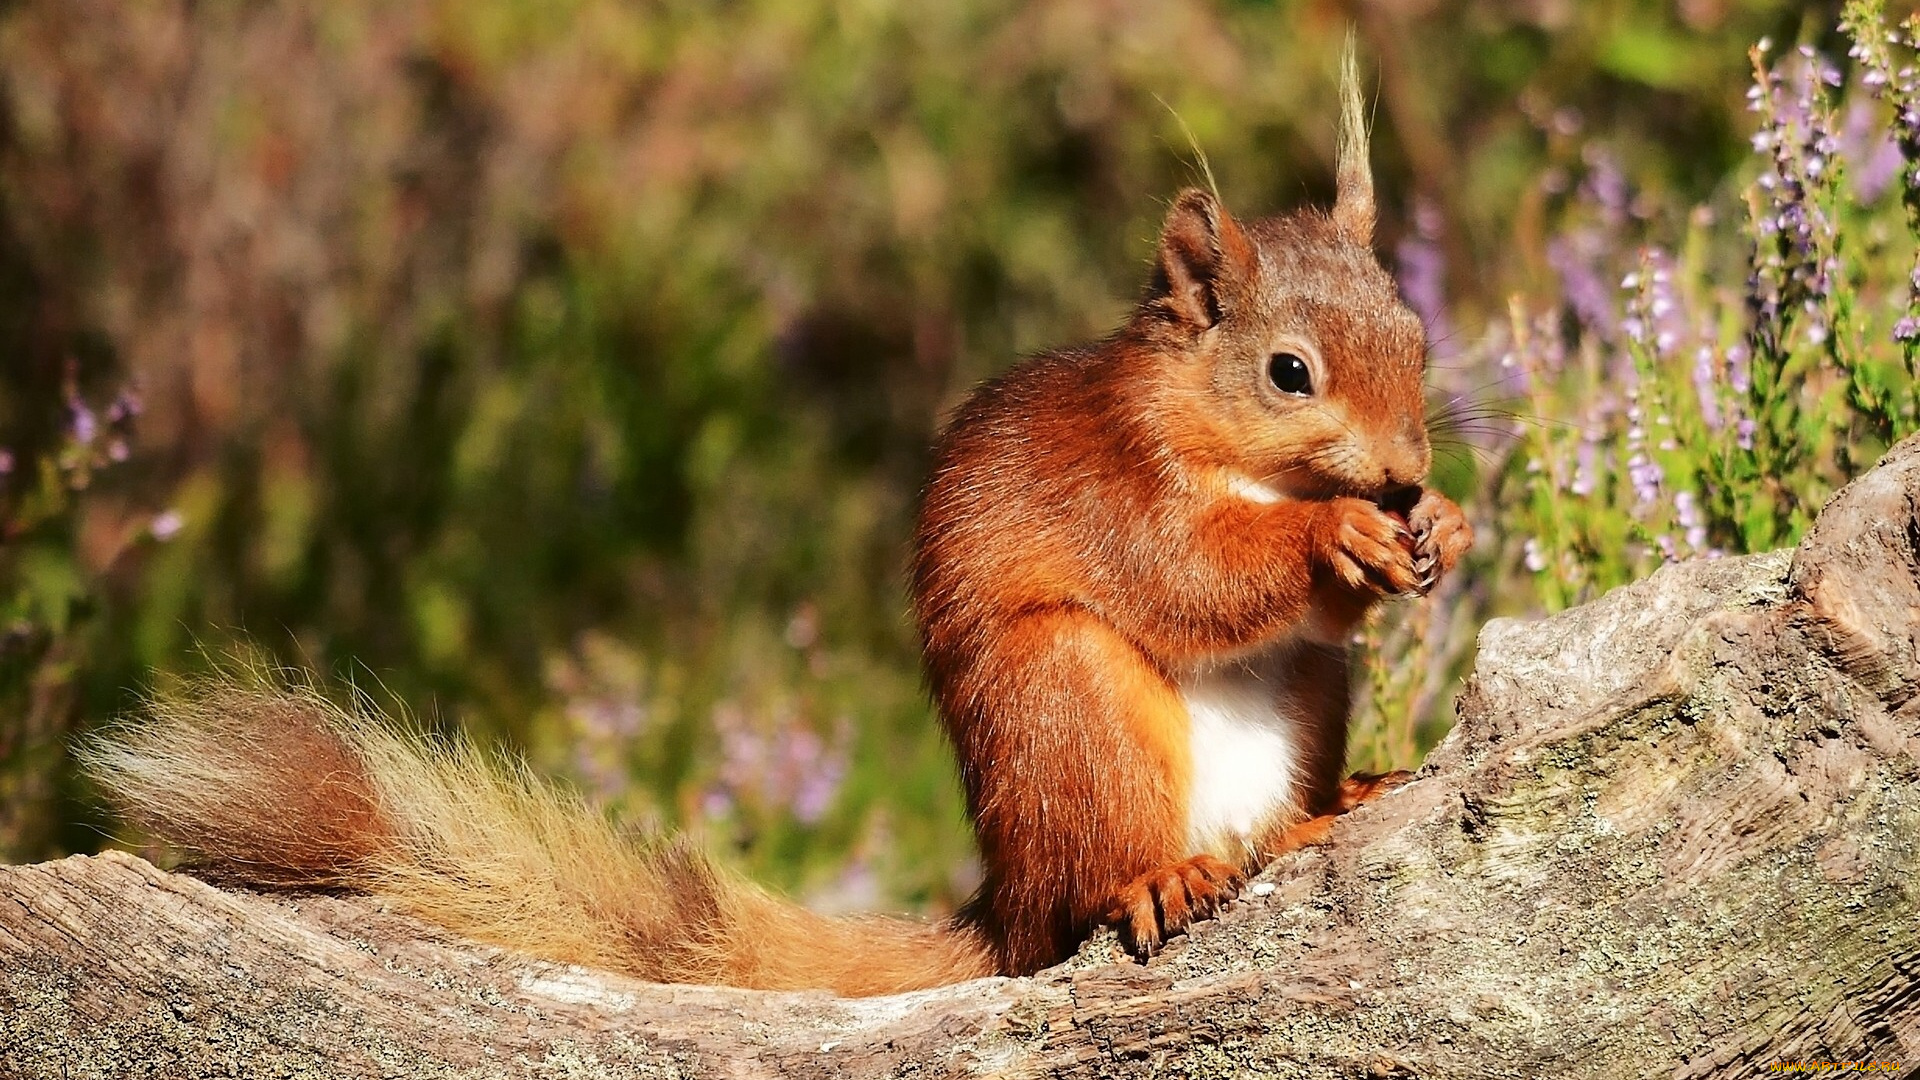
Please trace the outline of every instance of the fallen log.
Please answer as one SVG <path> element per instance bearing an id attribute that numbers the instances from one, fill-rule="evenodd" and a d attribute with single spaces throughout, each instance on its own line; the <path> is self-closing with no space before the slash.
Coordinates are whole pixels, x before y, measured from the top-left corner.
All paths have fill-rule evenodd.
<path id="1" fill-rule="evenodd" d="M 465 943 L 362 898 L 228 893 L 119 852 L 0 870 L 0 1073 L 30 1078 L 306 1075 L 347 1077 L 1000 1076 L 1750 1076 L 1778 1065 L 1874 1061 L 1906 1073 L 1920 1062 L 1920 440 L 1909 440 L 1833 500 L 1796 551 L 1676 565 L 1554 619 L 1489 624 L 1453 730 L 1409 785 L 1341 821 L 1330 846 L 1282 859 L 1247 898 L 1143 967 L 1123 959 L 1109 937 L 1052 971 L 876 1000 L 648 984 Z"/>

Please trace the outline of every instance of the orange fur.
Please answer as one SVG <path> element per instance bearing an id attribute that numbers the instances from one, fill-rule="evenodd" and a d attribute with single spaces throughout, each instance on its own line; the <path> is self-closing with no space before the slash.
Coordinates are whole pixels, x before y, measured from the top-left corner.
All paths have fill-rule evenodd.
<path id="1" fill-rule="evenodd" d="M 1334 816 L 1388 788 L 1391 778 L 1342 779 L 1348 720 L 1349 636 L 1382 596 L 1422 591 L 1464 553 L 1472 538 L 1458 507 L 1420 486 L 1429 464 L 1422 395 L 1425 336 L 1369 248 L 1375 210 L 1350 56 L 1336 207 L 1241 224 L 1208 193 L 1183 191 L 1168 211 L 1148 288 L 1129 323 L 1105 342 L 1035 357 L 982 387 L 959 409 L 941 438 L 917 529 L 913 588 L 929 684 L 955 750 L 985 869 L 981 892 L 949 923 L 821 918 L 732 877 L 677 840 L 636 843 L 554 789 L 459 742 L 436 745 L 296 688 L 218 679 L 156 702 L 150 723 L 114 733 L 86 751 L 89 769 L 130 820 L 191 851 L 211 874 L 245 882 L 364 889 L 463 934 L 544 955 L 662 980 L 882 994 L 998 972 L 1023 975 L 1064 958 L 1102 920 L 1142 953 L 1217 909 L 1264 858 L 1326 837 Z M 1281 358 L 1311 376 L 1311 390 L 1287 389 Z"/>
<path id="2" fill-rule="evenodd" d="M 1326 843 L 1339 816 L 1400 786 L 1411 779 L 1411 774 L 1402 770 L 1384 774 L 1357 774 L 1338 781 L 1333 802 L 1320 808 L 1319 812 L 1303 819 L 1286 819 L 1273 821 L 1255 842 L 1261 861 L 1268 861 L 1293 851 Z"/>
<path id="3" fill-rule="evenodd" d="M 827 988 L 849 996 L 890 993 L 990 974 L 996 969 L 987 946 L 970 927 L 874 917 L 828 918 L 783 900 L 715 867 L 684 841 L 625 837 L 584 806 L 516 766 L 488 759 L 463 741 L 433 744 L 378 717 L 348 712 L 315 693 L 252 676 L 213 678 L 153 701 L 148 722 L 110 733 L 82 749 L 84 762 L 127 819 L 188 852 L 196 868 L 217 880 L 260 885 L 341 888 L 387 896 L 399 909 L 481 941 L 660 981 L 714 983 L 769 989 Z"/>
<path id="4" fill-rule="evenodd" d="M 1375 211 L 1350 63 L 1339 200 L 1331 215 L 1310 211 L 1242 224 L 1205 191 L 1183 191 L 1167 213 L 1150 287 L 1129 323 L 1106 342 L 1033 358 L 978 390 L 957 412 L 939 444 L 917 531 L 914 589 L 930 684 L 957 755 L 986 869 L 982 893 L 963 915 L 994 943 L 1005 970 L 1022 974 L 1064 958 L 1099 920 L 1113 921 L 1141 952 L 1213 909 L 1264 856 L 1325 837 L 1328 816 L 1340 811 L 1349 701 L 1346 640 L 1381 596 L 1420 591 L 1455 562 L 1472 538 L 1457 507 L 1419 486 L 1429 464 L 1423 405 L 1424 333 L 1368 247 Z M 1274 708 L 1290 719 L 1294 789 L 1268 809 L 1265 829 L 1244 835 L 1240 866 L 1225 871 L 1185 833 L 1195 799 L 1191 720 L 1181 681 L 1279 648 Z M 1315 393 L 1283 393 L 1269 366 L 1284 353 L 1309 366 Z"/>

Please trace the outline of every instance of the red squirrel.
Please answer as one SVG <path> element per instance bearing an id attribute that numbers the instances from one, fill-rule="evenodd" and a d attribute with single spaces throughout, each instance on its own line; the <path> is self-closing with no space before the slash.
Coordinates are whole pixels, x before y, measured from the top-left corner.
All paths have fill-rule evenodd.
<path id="1" fill-rule="evenodd" d="M 209 877 L 252 884 L 359 889 L 476 939 L 658 980 L 879 995 L 992 974 L 1027 974 L 1064 959 L 1102 922 L 1143 956 L 1232 897 L 1248 874 L 1278 853 L 1324 839 L 1331 819 L 1405 776 L 1343 778 L 1349 704 L 1349 641 L 1356 625 L 1381 598 L 1425 592 L 1471 545 L 1460 508 L 1423 484 L 1431 460 L 1423 408 L 1425 333 L 1370 249 L 1375 214 L 1364 121 L 1348 55 L 1335 207 L 1241 223 L 1209 192 L 1183 190 L 1168 209 L 1145 293 L 1125 326 L 1100 343 L 1034 356 L 974 392 L 940 437 L 917 531 L 912 586 L 931 690 L 957 756 L 985 872 L 979 895 L 947 922 L 817 916 L 715 868 L 684 840 L 634 844 L 570 797 L 461 743 L 436 744 L 270 681 L 216 680 L 154 704 L 152 716 L 82 748 L 89 771 L 129 821 L 184 849 Z"/>

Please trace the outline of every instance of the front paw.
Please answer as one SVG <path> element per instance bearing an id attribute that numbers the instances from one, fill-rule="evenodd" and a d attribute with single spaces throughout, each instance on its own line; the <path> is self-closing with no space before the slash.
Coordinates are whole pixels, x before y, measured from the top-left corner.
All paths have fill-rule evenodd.
<path id="1" fill-rule="evenodd" d="M 1331 500 L 1326 507 L 1326 535 L 1321 549 L 1328 568 L 1348 587 L 1387 596 L 1410 594 L 1418 590 L 1422 575 L 1416 567 L 1414 537 L 1408 525 L 1368 500 L 1342 497 Z"/>
<path id="2" fill-rule="evenodd" d="M 1187 928 L 1190 924 L 1213 914 L 1219 907 L 1236 896 L 1245 879 L 1238 869 L 1214 856 L 1200 855 L 1141 875 L 1120 891 L 1110 906 L 1105 920 L 1116 928 L 1124 946 L 1143 961 L 1153 955 L 1167 939 Z"/>
<path id="3" fill-rule="evenodd" d="M 1439 492 L 1429 489 L 1424 492 L 1408 514 L 1408 524 L 1413 536 L 1413 564 L 1419 576 L 1417 588 L 1422 595 L 1431 590 L 1439 578 L 1451 570 L 1473 544 L 1473 529 L 1459 506 Z"/>

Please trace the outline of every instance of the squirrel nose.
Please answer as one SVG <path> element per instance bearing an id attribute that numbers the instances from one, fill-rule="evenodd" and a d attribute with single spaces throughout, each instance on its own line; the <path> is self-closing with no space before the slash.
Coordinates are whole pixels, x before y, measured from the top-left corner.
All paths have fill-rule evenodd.
<path id="1" fill-rule="evenodd" d="M 1387 453 L 1382 456 L 1387 486 L 1396 488 L 1416 485 L 1425 479 L 1428 469 L 1428 448 L 1424 438 L 1407 435 L 1402 435 L 1392 440 Z"/>

